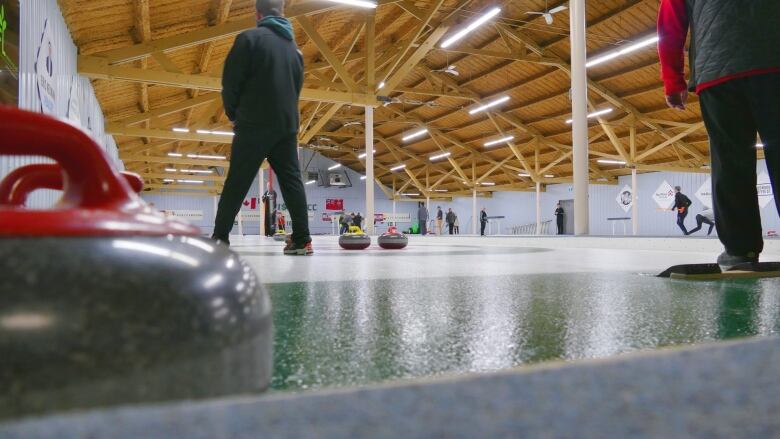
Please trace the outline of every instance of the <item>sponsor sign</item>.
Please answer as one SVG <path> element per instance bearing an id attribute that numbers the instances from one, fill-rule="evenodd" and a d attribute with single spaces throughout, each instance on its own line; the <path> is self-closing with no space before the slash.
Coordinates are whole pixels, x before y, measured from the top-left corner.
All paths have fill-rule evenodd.
<path id="1" fill-rule="evenodd" d="M 774 197 L 773 192 L 768 174 L 765 172 L 761 172 L 757 178 L 757 187 L 758 199 L 759 205 L 761 209 L 765 208 L 767 205 L 774 201 Z"/>
<path id="2" fill-rule="evenodd" d="M 54 115 L 56 111 L 56 86 L 54 77 L 55 59 L 55 45 L 51 33 L 50 25 L 47 18 L 45 21 L 40 44 L 37 51 L 35 66 L 35 70 L 38 94 L 41 105 L 41 111 L 46 114 Z"/>
<path id="3" fill-rule="evenodd" d="M 697 191 L 695 194 L 696 198 L 707 208 L 712 208 L 713 204 L 712 199 L 712 185 L 711 178 L 707 178 L 707 179 Z"/>
<path id="4" fill-rule="evenodd" d="M 659 207 L 665 209 L 670 209 L 673 205 L 675 196 L 674 189 L 667 181 L 663 181 L 663 183 L 657 188 L 652 197 Z"/>
<path id="5" fill-rule="evenodd" d="M 199 221 L 203 219 L 203 210 L 162 210 L 161 212 L 167 217 L 180 219 L 184 219 L 190 221 Z"/>
<path id="6" fill-rule="evenodd" d="M 631 186 L 625 185 L 619 192 L 616 198 L 617 202 L 624 211 L 624 212 L 628 212 L 632 208 L 633 202 L 633 194 Z"/>
<path id="7" fill-rule="evenodd" d="M 390 213 L 376 213 L 375 216 L 375 223 L 393 222 L 396 223 L 411 223 L 411 213 L 398 213 L 394 214 Z"/>
<path id="8" fill-rule="evenodd" d="M 326 210 L 333 211 L 343 211 L 344 209 L 344 200 L 342 199 L 326 199 Z"/>

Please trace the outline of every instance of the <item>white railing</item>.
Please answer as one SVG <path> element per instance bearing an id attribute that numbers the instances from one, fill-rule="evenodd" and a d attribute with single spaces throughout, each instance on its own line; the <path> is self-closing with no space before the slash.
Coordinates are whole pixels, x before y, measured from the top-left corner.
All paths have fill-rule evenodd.
<path id="1" fill-rule="evenodd" d="M 512 235 L 537 235 L 537 223 L 532 223 L 530 224 L 520 225 L 511 227 L 511 231 Z M 539 235 L 547 235 L 551 234 L 551 228 L 552 220 L 548 220 L 542 222 L 540 226 L 540 231 Z"/>

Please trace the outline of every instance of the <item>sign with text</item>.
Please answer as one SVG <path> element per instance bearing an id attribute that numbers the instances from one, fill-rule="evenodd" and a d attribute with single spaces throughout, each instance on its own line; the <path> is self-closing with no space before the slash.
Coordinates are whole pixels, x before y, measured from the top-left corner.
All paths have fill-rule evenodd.
<path id="1" fill-rule="evenodd" d="M 343 211 L 344 209 L 344 200 L 342 199 L 326 199 L 326 210 L 337 211 Z"/>
<path id="2" fill-rule="evenodd" d="M 712 195 L 712 185 L 711 178 L 707 178 L 707 179 L 697 191 L 695 195 L 700 202 L 707 208 L 712 208 L 713 204 Z"/>
<path id="3" fill-rule="evenodd" d="M 663 181 L 663 183 L 657 188 L 652 197 L 659 207 L 666 209 L 670 209 L 673 205 L 675 196 L 674 189 L 667 181 Z"/>
<path id="4" fill-rule="evenodd" d="M 54 76 L 55 64 L 55 48 L 54 41 L 51 34 L 49 19 L 45 20 L 40 44 L 36 55 L 35 70 L 38 94 L 42 113 L 54 115 L 56 111 L 56 85 Z"/>
<path id="5" fill-rule="evenodd" d="M 617 202 L 624 211 L 624 212 L 628 212 L 632 208 L 633 202 L 633 192 L 631 186 L 625 185 L 619 192 L 616 198 Z"/>
<path id="6" fill-rule="evenodd" d="M 190 221 L 199 221 L 203 219 L 203 210 L 162 210 L 161 212 L 167 217 L 189 220 Z"/>
<path id="7" fill-rule="evenodd" d="M 378 223 L 390 222 L 399 223 L 411 223 L 411 213 L 398 213 L 394 214 L 390 213 L 379 213 L 375 215 L 375 222 Z"/>
<path id="8" fill-rule="evenodd" d="M 765 208 L 766 206 L 774 200 L 774 197 L 772 188 L 768 174 L 765 172 L 761 172 L 757 178 L 757 187 L 758 199 L 759 205 L 761 209 Z"/>

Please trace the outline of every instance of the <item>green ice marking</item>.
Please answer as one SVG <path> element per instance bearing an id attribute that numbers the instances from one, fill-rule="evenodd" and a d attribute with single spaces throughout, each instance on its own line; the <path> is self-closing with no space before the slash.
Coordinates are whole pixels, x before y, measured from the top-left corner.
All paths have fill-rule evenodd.
<path id="1" fill-rule="evenodd" d="M 5 31 L 7 27 L 7 22 L 5 19 L 5 15 L 4 6 L 0 4 L 0 48 L 2 51 L 3 56 L 7 56 L 4 48 L 5 40 Z"/>

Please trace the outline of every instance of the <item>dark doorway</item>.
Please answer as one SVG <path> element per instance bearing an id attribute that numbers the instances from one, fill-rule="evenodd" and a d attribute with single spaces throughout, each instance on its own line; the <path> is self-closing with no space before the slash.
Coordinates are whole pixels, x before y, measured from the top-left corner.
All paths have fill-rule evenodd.
<path id="1" fill-rule="evenodd" d="M 563 235 L 573 235 L 574 231 L 574 199 L 568 200 L 560 200 L 559 202 L 564 211 L 564 226 Z"/>

